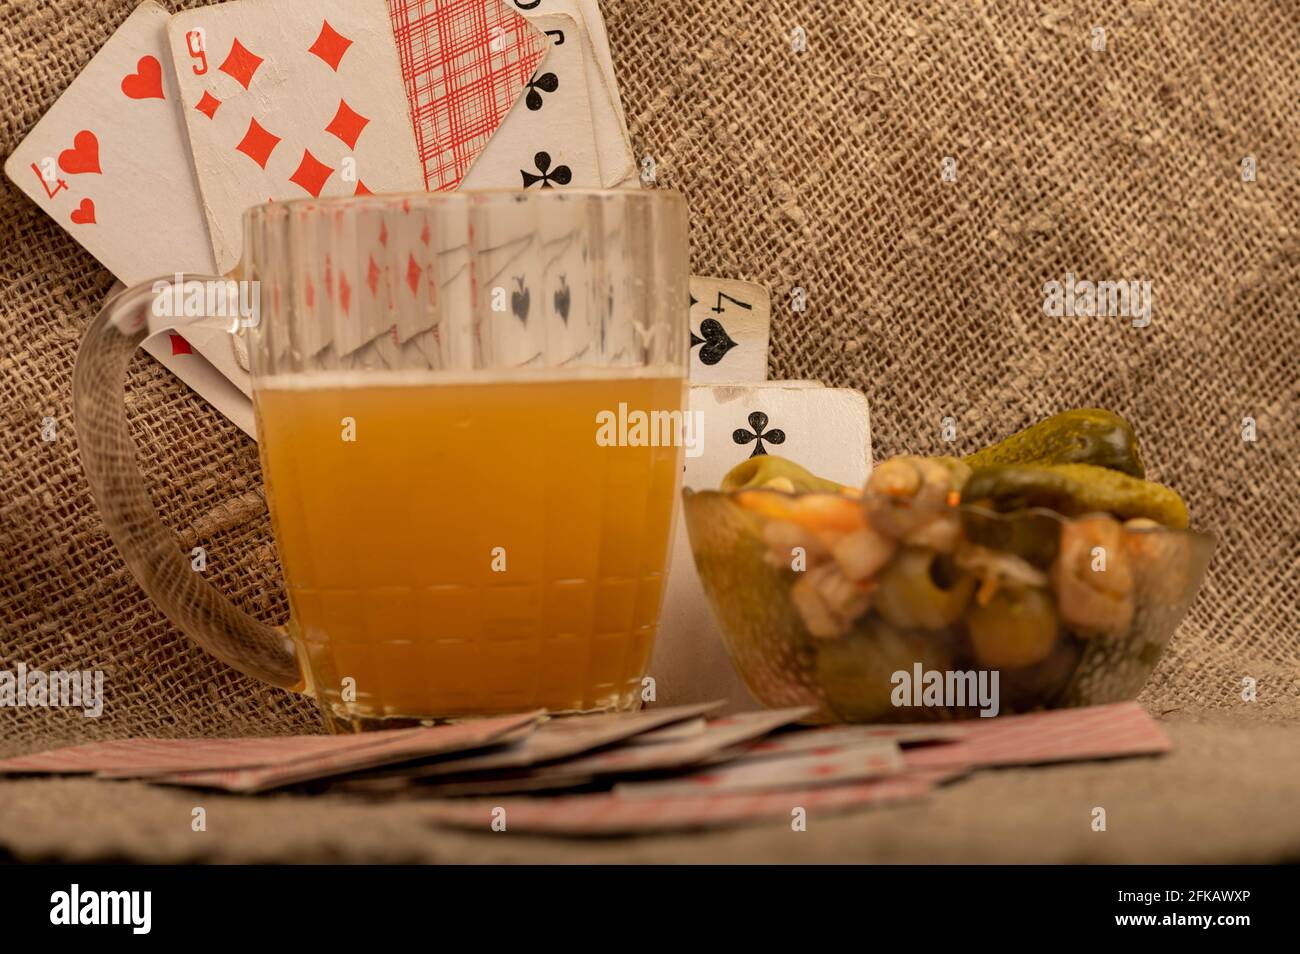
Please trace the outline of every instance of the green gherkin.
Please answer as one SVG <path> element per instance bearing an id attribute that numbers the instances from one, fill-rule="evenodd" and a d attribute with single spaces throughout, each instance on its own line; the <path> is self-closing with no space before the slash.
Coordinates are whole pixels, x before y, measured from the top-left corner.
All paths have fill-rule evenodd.
<path id="1" fill-rule="evenodd" d="M 1062 412 L 1035 424 L 965 458 L 965 462 L 974 470 L 1001 464 L 1088 464 L 1107 468 L 1139 478 L 1146 476 L 1134 430 L 1125 419 L 1106 409 L 1086 408 Z"/>
<path id="2" fill-rule="evenodd" d="M 996 511 L 1005 512 L 1041 507 L 1072 517 L 1090 513 L 1110 513 L 1122 519 L 1147 518 L 1169 527 L 1187 528 L 1188 510 L 1178 493 L 1165 486 L 1102 467 L 1086 464 L 1014 464 L 986 467 L 975 472 L 963 488 L 963 502 L 977 504 L 988 500 Z"/>

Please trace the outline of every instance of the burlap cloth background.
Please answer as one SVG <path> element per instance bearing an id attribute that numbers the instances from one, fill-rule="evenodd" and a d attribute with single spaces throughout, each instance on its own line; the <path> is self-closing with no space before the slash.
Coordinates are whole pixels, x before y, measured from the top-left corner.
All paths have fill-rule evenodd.
<path id="1" fill-rule="evenodd" d="M 771 374 L 862 388 L 872 403 L 876 454 L 965 452 L 1052 411 L 1081 404 L 1111 407 L 1137 423 L 1151 473 L 1184 493 L 1196 523 L 1221 537 L 1206 586 L 1141 698 L 1158 713 L 1181 709 L 1180 754 L 1163 762 L 1004 773 L 943 792 L 934 808 L 902 810 L 932 834 L 870 857 L 933 857 L 941 844 L 966 846 L 944 858 L 1099 857 L 1198 858 L 1170 813 L 1153 813 L 1127 850 L 1045 833 L 1066 792 L 1119 786 L 1134 802 L 1195 792 L 1213 818 L 1243 811 L 1268 829 L 1257 852 L 1240 826 L 1220 826 L 1216 858 L 1300 856 L 1300 833 L 1273 796 L 1300 794 L 1295 719 L 1300 691 L 1300 359 L 1300 16 L 1294 2 L 904 2 L 796 3 L 789 0 L 604 0 L 635 149 L 655 158 L 659 182 L 684 190 L 692 206 L 692 270 L 759 281 L 774 293 Z M 0 441 L 0 665 L 105 670 L 105 714 L 0 709 L 0 755 L 101 736 L 313 732 L 319 725 L 310 703 L 233 674 L 190 645 L 144 597 L 107 538 L 82 478 L 69 402 L 77 339 L 113 279 L 7 180 L 0 189 Z M 80 781 L 0 784 L 0 843 L 21 855 L 106 852 L 137 857 L 244 857 L 271 843 L 302 857 L 474 858 L 482 839 L 460 835 L 412 848 L 410 831 L 372 808 L 367 834 L 346 835 L 351 809 L 294 799 L 238 804 L 240 839 L 202 846 L 146 835 L 141 822 L 178 795 Z M 141 459 L 164 517 L 186 546 L 209 549 L 209 578 L 251 613 L 276 621 L 286 612 L 253 444 L 155 364 L 141 356 L 128 387 Z M 0 12 L 0 154 L 8 154 L 127 14 L 132 1 L 7 0 Z M 1120 318 L 1045 318 L 1041 286 L 1070 272 L 1087 279 L 1150 279 L 1155 317 L 1144 330 Z M 596 857 L 763 857 L 763 839 L 733 835 L 592 854 Z M 964 832 L 992 806 L 1028 799 L 1011 828 L 1048 838 L 1034 850 Z M 305 820 L 297 842 L 266 841 L 279 813 Z M 1259 680 L 1259 702 L 1240 702 L 1242 677 Z M 572 848 L 547 842 L 538 857 L 582 857 Z M 794 285 L 807 289 L 806 312 L 787 307 Z M 940 440 L 945 416 L 957 421 L 956 447 Z M 883 823 L 866 817 L 838 824 L 876 833 Z M 45 416 L 58 419 L 58 441 L 40 440 Z M 1257 420 L 1258 441 L 1242 441 L 1243 417 Z M 807 51 L 790 50 L 794 27 L 807 31 Z M 945 156 L 957 160 L 956 182 L 940 179 Z M 1093 27 L 1105 28 L 1106 51 L 1090 48 Z M 1255 182 L 1241 181 L 1245 156 L 1258 164 Z"/>

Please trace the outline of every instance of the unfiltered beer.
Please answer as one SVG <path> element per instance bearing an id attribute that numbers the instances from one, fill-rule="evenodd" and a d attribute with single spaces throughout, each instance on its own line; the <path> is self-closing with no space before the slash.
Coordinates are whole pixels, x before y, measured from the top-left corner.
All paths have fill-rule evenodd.
<path id="1" fill-rule="evenodd" d="M 594 371 L 478 373 L 458 378 L 432 372 L 338 372 L 265 379 L 256 394 L 261 456 L 291 610 L 291 627 L 317 698 L 340 725 L 358 727 L 376 720 L 516 711 L 539 706 L 560 712 L 626 707 L 638 698 L 659 614 L 681 459 L 679 446 L 613 446 L 597 439 L 598 418 L 626 404 L 630 410 L 683 412 L 686 388 L 680 376 L 638 369 Z"/>

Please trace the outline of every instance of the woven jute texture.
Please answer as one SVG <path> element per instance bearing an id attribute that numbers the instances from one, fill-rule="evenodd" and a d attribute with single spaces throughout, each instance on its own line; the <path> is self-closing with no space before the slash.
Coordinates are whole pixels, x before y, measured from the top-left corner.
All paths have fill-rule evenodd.
<path id="1" fill-rule="evenodd" d="M 876 453 L 965 453 L 1060 408 L 1106 406 L 1136 422 L 1151 475 L 1184 493 L 1197 526 L 1216 531 L 1221 542 L 1202 593 L 1143 695 L 1152 707 L 1239 707 L 1242 678 L 1258 679 L 1259 708 L 1300 696 L 1300 440 L 1296 425 L 1300 336 L 1300 20 L 1294 2 L 866 2 L 816 4 L 779 0 L 606 0 L 606 16 L 637 156 L 653 156 L 658 183 L 682 189 L 692 205 L 692 271 L 759 281 L 774 294 L 771 374 L 860 388 L 872 403 Z M 270 734 L 320 729 L 310 703 L 239 676 L 199 652 L 147 601 L 113 549 L 86 489 L 70 407 L 70 379 L 79 335 L 112 284 L 110 276 L 7 180 L 0 189 L 0 336 L 0 653 L 5 667 L 105 671 L 106 703 L 102 719 L 37 709 L 0 710 L 0 753 L 22 752 L 72 740 L 125 735 Z M 254 445 L 154 363 L 138 358 L 127 387 L 134 432 L 157 505 L 184 547 L 207 547 L 209 579 L 253 615 L 278 622 L 286 611 Z M 127 14 L 130 1 L 7 0 L 0 10 L 0 151 L 7 155 Z M 1126 317 L 1045 317 L 1043 284 L 1072 274 L 1086 280 L 1150 280 L 1152 323 L 1136 329 Z M 789 307 L 795 286 L 806 292 L 806 311 Z M 56 420 L 57 440 L 42 440 L 44 418 Z M 943 442 L 944 418 L 956 424 L 956 442 Z M 1255 421 L 1256 441 L 1243 440 L 1244 418 Z"/>

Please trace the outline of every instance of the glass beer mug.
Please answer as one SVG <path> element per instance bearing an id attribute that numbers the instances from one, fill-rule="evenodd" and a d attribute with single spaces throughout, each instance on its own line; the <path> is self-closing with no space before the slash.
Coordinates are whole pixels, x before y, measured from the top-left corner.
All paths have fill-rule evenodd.
<path id="1" fill-rule="evenodd" d="M 316 698 L 332 731 L 356 731 L 541 707 L 560 713 L 630 708 L 638 703 L 659 614 L 680 476 L 689 330 L 686 207 L 681 195 L 667 190 L 545 190 L 364 197 L 265 204 L 246 212 L 242 263 L 230 277 L 179 276 L 113 295 L 86 331 L 73 378 L 75 421 L 84 469 L 112 538 L 143 588 L 175 623 L 211 653 L 245 673 Z M 154 329 L 225 325 L 247 345 L 263 477 L 291 609 L 286 626 L 265 625 L 239 610 L 202 578 L 149 501 L 125 421 L 122 381 L 132 353 Z M 609 426 L 637 419 L 659 427 Z"/>

